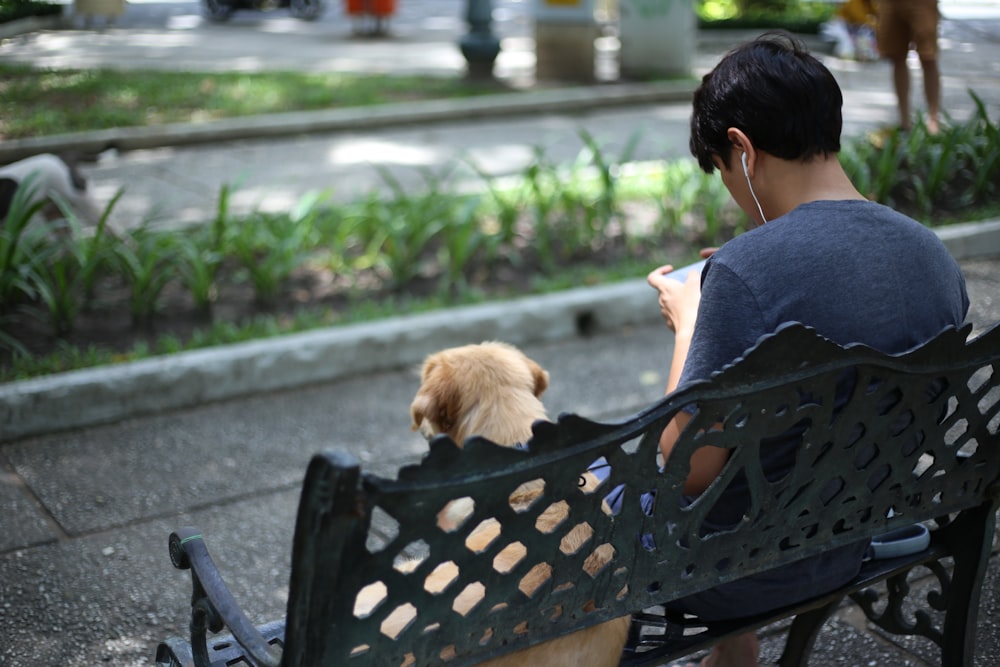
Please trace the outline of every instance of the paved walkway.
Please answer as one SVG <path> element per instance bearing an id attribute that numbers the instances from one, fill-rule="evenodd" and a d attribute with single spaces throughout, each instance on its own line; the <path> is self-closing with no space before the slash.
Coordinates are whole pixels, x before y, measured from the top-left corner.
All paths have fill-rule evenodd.
<path id="1" fill-rule="evenodd" d="M 279 388 L 248 398 L 207 401 L 191 408 L 112 419 L 111 423 L 11 439 L 0 435 L 0 620 L 2 665 L 151 665 L 154 643 L 168 634 L 184 634 L 189 591 L 187 577 L 169 566 L 166 535 L 179 524 L 201 525 L 234 592 L 255 621 L 269 620 L 283 614 L 291 533 L 299 482 L 310 454 L 322 448 L 344 448 L 359 457 L 369 470 L 386 475 L 422 454 L 424 443 L 408 431 L 407 407 L 417 384 L 411 363 L 398 360 L 392 369 L 354 369 L 340 379 Z M 212 210 L 220 183 L 243 177 L 241 206 L 282 207 L 309 189 L 334 183 L 344 195 L 377 186 L 371 164 L 383 164 L 406 175 L 418 167 L 435 168 L 471 152 L 496 173 L 517 170 L 541 143 L 555 160 L 576 155 L 580 126 L 615 146 L 637 127 L 650 137 L 643 149 L 649 158 L 684 154 L 688 110 L 683 103 L 648 102 L 622 107 L 576 114 L 552 113 L 373 129 L 351 129 L 262 141 L 246 139 L 204 146 L 153 148 L 105 155 L 87 171 L 102 197 L 124 184 L 129 189 L 123 215 L 141 217 L 157 209 L 169 220 L 199 220 Z M 575 306 L 567 296 L 506 306 L 502 312 L 456 311 L 442 320 L 394 322 L 411 336 L 402 343 L 385 343 L 384 328 L 363 330 L 353 343 L 376 357 L 496 336 L 518 342 L 553 375 L 546 399 L 551 414 L 572 410 L 595 418 L 612 418 L 636 411 L 662 394 L 665 363 L 673 341 L 655 313 L 655 300 L 641 304 L 642 292 L 629 284 L 624 293 L 602 300 L 595 291 Z M 14 38 L 0 45 L 0 58 L 51 64 L 101 64 L 84 60 L 113 46 L 121 62 L 189 59 L 228 67 L 315 63 L 307 44 L 319 45 L 330 67 L 391 67 L 414 62 L 449 62 L 452 74 L 462 65 L 452 50 L 462 28 L 449 1 L 415 0 L 403 5 L 393 36 L 385 40 L 357 40 L 334 11 L 317 24 L 301 24 L 279 14 L 241 16 L 223 27 L 200 23 L 192 3 L 150 3 L 151 15 L 131 16 L 134 4 L 115 28 L 102 31 L 51 31 Z M 965 88 L 972 85 L 996 111 L 1000 102 L 998 21 L 971 17 L 944 24 L 945 104 L 956 116 L 969 111 Z M 937 651 L 922 642 L 896 644 L 866 630 L 855 608 L 847 606 L 818 638 L 814 665 L 933 665 Z M 830 62 L 846 91 L 848 128 L 855 132 L 893 120 L 886 65 Z M 1000 320 L 1000 259 L 963 260 L 977 326 Z M 1000 569 L 993 562 L 982 596 L 978 666 L 996 666 L 999 653 Z M 521 4 L 499 2 L 498 30 L 509 31 L 502 67 L 527 70 L 527 34 L 516 18 Z M 188 366 L 167 362 L 158 370 L 180 388 L 205 359 Z M 726 46 L 703 39 L 696 66 L 708 66 Z M 598 325 L 593 336 L 576 337 L 573 321 L 583 311 Z M 765 665 L 780 654 L 781 636 L 775 633 L 764 640 Z M 342 362 L 334 355 L 297 361 L 311 367 Z M 155 404 L 161 397 L 148 385 L 132 393 Z M 525 336 L 539 321 L 553 338 Z M 275 372 L 264 368 L 258 377 L 262 383 Z M 215 381 L 196 380 L 208 392 Z"/>

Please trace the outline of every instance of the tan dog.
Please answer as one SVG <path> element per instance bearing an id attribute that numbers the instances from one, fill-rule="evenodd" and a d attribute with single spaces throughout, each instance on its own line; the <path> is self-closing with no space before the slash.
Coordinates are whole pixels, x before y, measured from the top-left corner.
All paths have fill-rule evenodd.
<path id="1" fill-rule="evenodd" d="M 460 447 L 469 436 L 478 435 L 504 446 L 512 446 L 530 439 L 532 422 L 548 418 L 539 396 L 548 388 L 549 374 L 515 347 L 504 343 L 487 342 L 480 344 L 447 349 L 429 356 L 422 366 L 421 385 L 411 405 L 412 430 L 420 430 L 428 437 L 446 433 Z M 623 617 L 482 664 L 489 667 L 568 667 L 618 665 L 626 641 L 630 622 L 629 617 Z M 487 547 L 501 530 L 496 520 L 480 524 L 467 539 L 467 544 L 474 552 Z M 511 570 L 524 555 L 505 549 L 498 554 L 493 566 L 500 572 Z M 512 505 L 530 504 L 543 490 L 543 484 L 522 486 L 516 498 L 511 496 Z M 539 516 L 539 528 L 555 527 L 566 518 L 565 510 L 547 511 Z M 456 574 L 438 567 L 425 584 L 431 590 L 452 580 Z M 441 530 L 457 530 L 462 509 L 449 508 L 448 517 L 438 519 Z M 589 533 L 577 526 L 564 539 L 574 550 L 589 540 Z M 529 590 L 542 585 L 549 576 L 544 568 L 531 571 L 538 580 L 532 583 L 530 573 L 523 583 Z M 588 565 L 598 571 L 606 562 L 597 550 Z M 400 630 L 410 619 L 399 618 Z"/>
<path id="2" fill-rule="evenodd" d="M 539 397 L 548 388 L 549 374 L 515 347 L 499 342 L 487 343 L 451 348 L 430 355 L 424 362 L 421 373 L 421 385 L 411 404 L 412 429 L 422 431 L 425 436 L 448 435 L 460 448 L 468 437 L 478 434 L 504 446 L 512 446 L 530 439 L 532 422 L 548 418 Z"/>

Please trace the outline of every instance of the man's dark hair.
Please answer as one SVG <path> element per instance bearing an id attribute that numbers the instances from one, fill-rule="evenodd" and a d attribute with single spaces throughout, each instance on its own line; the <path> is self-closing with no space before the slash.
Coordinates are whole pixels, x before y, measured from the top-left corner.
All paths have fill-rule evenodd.
<path id="1" fill-rule="evenodd" d="M 840 150 L 843 98 L 840 88 L 832 74 L 823 64 L 808 52 L 801 42 L 788 33 L 775 30 L 730 51 L 711 72 L 705 75 L 694 96 L 691 123 L 690 150 L 704 171 L 711 174 L 715 166 L 712 160 L 716 155 L 728 161 L 731 143 L 727 135 L 728 128 L 734 127 L 743 131 L 757 148 L 782 159 L 807 160 L 817 155 L 836 153 Z"/>

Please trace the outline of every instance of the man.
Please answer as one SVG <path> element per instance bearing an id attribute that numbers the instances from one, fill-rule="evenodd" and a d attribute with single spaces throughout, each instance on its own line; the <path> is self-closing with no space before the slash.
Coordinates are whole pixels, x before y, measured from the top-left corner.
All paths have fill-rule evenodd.
<path id="1" fill-rule="evenodd" d="M 900 353 L 931 338 L 948 326 L 961 326 L 969 306 L 962 272 L 937 237 L 921 224 L 893 210 L 866 200 L 850 182 L 839 163 L 842 93 L 832 74 L 789 35 L 774 32 L 733 50 L 703 80 L 694 97 L 690 149 L 707 173 L 719 169 L 724 186 L 757 226 L 723 245 L 709 258 L 699 277 L 692 273 L 684 283 L 669 277 L 672 266 L 657 267 L 646 279 L 658 291 L 660 311 L 676 337 L 667 387 L 669 393 L 682 384 L 710 377 L 784 322 L 801 321 L 839 344 L 862 343 L 887 353 Z M 685 599 L 675 608 L 712 621 L 763 613 L 840 586 L 857 574 L 866 545 L 858 544 Z M 756 665 L 758 646 L 754 633 L 721 642 L 703 662 L 703 666 Z M 702 448 L 692 459 L 685 493 L 695 495 L 704 490 L 725 466 L 727 453 L 720 449 Z M 671 448 L 691 415 L 680 413 L 666 428 L 659 443 L 668 466 Z M 764 465 L 772 470 L 787 465 L 795 450 L 778 447 Z M 729 497 L 729 507 L 718 507 L 721 517 L 739 515 L 742 498 Z"/>
<path id="2" fill-rule="evenodd" d="M 897 98 L 901 129 L 909 130 L 911 126 L 910 111 L 910 76 L 907 64 L 907 58 L 911 43 L 915 47 L 921 64 L 927 109 L 926 126 L 931 135 L 939 132 L 940 92 L 940 75 L 938 63 L 938 27 L 940 16 L 937 0 L 879 0 L 878 7 L 877 43 L 881 55 L 891 61 L 893 82 Z"/>

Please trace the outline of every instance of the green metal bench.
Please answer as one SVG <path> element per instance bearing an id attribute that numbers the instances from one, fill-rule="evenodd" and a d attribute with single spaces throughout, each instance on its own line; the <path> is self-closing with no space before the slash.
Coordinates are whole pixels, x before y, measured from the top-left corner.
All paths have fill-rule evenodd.
<path id="1" fill-rule="evenodd" d="M 860 346 L 841 348 L 796 324 L 772 334 L 710 381 L 684 388 L 620 423 L 597 423 L 569 414 L 554 423 L 538 422 L 526 450 L 508 449 L 474 438 L 461 451 L 446 440 L 435 440 L 420 464 L 401 468 L 395 481 L 364 474 L 352 456 L 335 452 L 316 455 L 306 472 L 295 531 L 286 619 L 254 628 L 231 597 L 197 529 L 184 529 L 170 536 L 170 555 L 176 567 L 193 571 L 191 639 L 171 639 L 158 646 L 157 665 L 272 665 L 321 666 L 470 665 L 620 616 L 633 614 L 631 637 L 622 665 L 658 664 L 703 648 L 726 636 L 793 617 L 781 665 L 804 665 L 820 627 L 846 595 L 857 601 L 872 621 L 891 633 L 925 636 L 940 646 L 942 665 L 972 665 L 979 594 L 992 544 L 1000 481 L 1000 324 L 968 343 L 969 328 L 949 331 L 908 354 L 890 357 Z M 929 547 L 915 554 L 867 562 L 858 578 L 843 589 L 765 616 L 691 627 L 656 612 L 662 603 L 919 521 L 932 529 Z M 692 450 L 705 444 L 729 448 L 732 454 L 720 478 L 693 504 L 678 502 Z M 736 474 L 746 475 L 752 500 L 741 523 L 729 531 L 703 535 L 700 527 L 718 495 Z M 778 480 L 767 480 L 760 466 L 760 442 L 794 428 L 803 433 L 794 468 Z M 692 403 L 698 407 L 675 449 L 677 462 L 659 471 L 658 434 L 675 413 Z M 471 498 L 472 513 L 457 532 L 439 528 L 438 511 L 457 498 Z M 478 554 L 465 546 L 468 533 L 491 518 L 501 525 L 500 537 Z M 512 492 L 532 480 L 544 480 L 544 493 L 527 510 L 511 501 Z M 908 597 L 910 572 L 929 576 L 938 589 L 921 601 Z M 558 529 L 546 533 L 536 525 L 538 515 L 554 504 L 568 515 Z M 579 481 L 596 460 L 608 463 L 610 473 L 596 492 Z M 527 554 L 510 571 L 498 572 L 493 558 L 519 543 Z M 444 564 L 458 572 L 446 590 L 427 590 L 426 577 Z M 577 551 L 566 547 L 563 536 L 580 523 L 591 538 Z M 413 620 L 395 637 L 382 631 L 384 621 L 396 614 Z M 605 498 L 621 484 L 626 492 L 616 512 Z M 651 513 L 643 509 L 639 495 L 654 489 L 657 495 Z M 525 575 L 547 575 L 544 585 L 525 591 Z M 360 595 L 379 598 L 378 605 L 355 605 Z M 456 613 L 458 597 L 477 604 Z"/>

